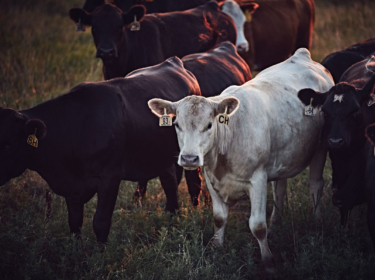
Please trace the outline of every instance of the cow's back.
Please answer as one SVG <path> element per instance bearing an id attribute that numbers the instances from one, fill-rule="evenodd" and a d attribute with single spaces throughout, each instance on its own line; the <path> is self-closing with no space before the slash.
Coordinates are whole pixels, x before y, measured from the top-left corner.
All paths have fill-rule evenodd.
<path id="1" fill-rule="evenodd" d="M 317 148 L 320 133 L 323 123 L 323 117 L 320 113 L 314 117 L 303 116 L 304 106 L 297 96 L 299 90 L 306 88 L 312 88 L 318 91 L 327 91 L 333 84 L 331 75 L 319 64 L 312 61 L 309 52 L 305 49 L 299 49 L 296 54 L 284 62 L 269 68 L 259 73 L 257 77 L 241 86 L 228 87 L 216 100 L 227 96 L 236 96 L 240 101 L 239 111 L 232 116 L 230 121 L 234 136 L 231 142 L 231 149 L 228 153 L 228 157 L 239 157 L 232 162 L 239 162 L 250 167 L 249 176 L 256 169 L 262 166 L 267 172 L 269 180 L 284 179 L 294 176 L 303 170 L 310 161 Z"/>
<path id="2" fill-rule="evenodd" d="M 216 48 L 210 52 L 187 55 L 182 59 L 185 68 L 191 71 L 197 79 L 200 86 L 202 95 L 208 97 L 218 95 L 226 88 L 232 85 L 241 85 L 251 79 L 251 73 L 249 68 L 245 61 L 239 56 L 233 44 L 229 42 L 223 42 Z"/>

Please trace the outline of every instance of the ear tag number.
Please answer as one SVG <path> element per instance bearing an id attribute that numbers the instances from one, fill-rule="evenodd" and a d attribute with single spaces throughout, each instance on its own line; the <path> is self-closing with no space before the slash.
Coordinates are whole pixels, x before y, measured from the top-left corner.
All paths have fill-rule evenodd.
<path id="1" fill-rule="evenodd" d="M 134 16 L 134 20 L 131 24 L 130 27 L 130 31 L 139 31 L 140 29 L 140 22 L 137 21 L 137 18 L 135 14 Z"/>
<path id="2" fill-rule="evenodd" d="M 229 116 L 227 114 L 227 110 L 228 106 L 225 107 L 225 112 L 223 114 L 219 114 L 218 119 L 219 119 L 219 123 L 228 125 L 229 121 Z"/>
<path id="3" fill-rule="evenodd" d="M 85 27 L 83 23 L 81 23 L 81 19 L 80 18 L 78 23 L 76 23 L 76 31 L 80 31 L 84 32 L 85 31 Z"/>
<path id="4" fill-rule="evenodd" d="M 168 114 L 167 116 L 166 109 L 165 107 L 164 110 L 164 115 L 162 115 L 159 119 L 159 126 L 172 126 L 172 119 Z"/>
<path id="5" fill-rule="evenodd" d="M 307 116 L 316 116 L 317 112 L 317 108 L 316 110 L 312 105 L 313 98 L 310 99 L 310 104 L 305 107 L 305 112 L 303 113 Z"/>
<path id="6" fill-rule="evenodd" d="M 252 14 L 248 11 L 250 10 L 246 10 L 244 14 L 246 19 L 246 22 L 251 22 L 252 18 Z"/>
<path id="7" fill-rule="evenodd" d="M 375 95 L 372 95 L 371 98 L 372 99 L 368 101 L 368 107 L 373 106 L 371 105 L 375 104 Z"/>
<path id="8" fill-rule="evenodd" d="M 38 140 L 36 136 L 37 128 L 35 128 L 35 130 L 34 134 L 28 136 L 27 143 L 28 144 L 36 148 L 38 147 Z"/>

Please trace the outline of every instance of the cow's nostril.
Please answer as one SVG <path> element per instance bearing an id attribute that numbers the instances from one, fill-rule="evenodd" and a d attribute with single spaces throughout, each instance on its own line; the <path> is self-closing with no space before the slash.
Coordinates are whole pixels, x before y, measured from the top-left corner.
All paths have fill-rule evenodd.
<path id="1" fill-rule="evenodd" d="M 338 148 L 343 146 L 344 142 L 345 142 L 343 138 L 329 138 L 328 141 L 329 146 L 333 148 Z"/>
<path id="2" fill-rule="evenodd" d="M 199 163 L 199 157 L 196 155 L 181 155 L 181 164 L 184 166 L 197 166 Z"/>

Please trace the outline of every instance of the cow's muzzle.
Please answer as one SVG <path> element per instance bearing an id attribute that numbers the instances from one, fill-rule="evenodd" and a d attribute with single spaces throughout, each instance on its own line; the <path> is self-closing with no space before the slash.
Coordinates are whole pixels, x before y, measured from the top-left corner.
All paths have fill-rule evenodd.
<path id="1" fill-rule="evenodd" d="M 346 142 L 344 138 L 329 138 L 328 140 L 328 144 L 329 148 L 335 149 L 339 149 L 345 147 Z"/>
<path id="2" fill-rule="evenodd" d="M 117 57 L 116 50 L 114 48 L 110 49 L 98 48 L 97 50 L 96 57 L 105 60 L 110 60 L 116 57 Z"/>
<path id="3" fill-rule="evenodd" d="M 190 170 L 191 169 L 196 169 L 201 166 L 199 166 L 199 156 L 195 155 L 181 155 L 180 160 L 182 168 L 183 167 L 186 169 Z"/>

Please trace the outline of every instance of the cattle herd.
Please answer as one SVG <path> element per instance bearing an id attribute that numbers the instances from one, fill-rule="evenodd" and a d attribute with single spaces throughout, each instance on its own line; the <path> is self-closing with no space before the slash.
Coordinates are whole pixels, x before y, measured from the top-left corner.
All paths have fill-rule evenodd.
<path id="1" fill-rule="evenodd" d="M 79 236 L 83 220 L 83 206 L 97 193 L 98 201 L 93 226 L 99 243 L 106 243 L 121 179 L 139 182 L 135 197 L 144 197 L 148 180 L 159 177 L 167 198 L 165 211 L 175 212 L 178 208 L 177 188 L 184 169 L 192 205 L 198 205 L 203 171 L 212 202 L 214 221 L 213 245 L 222 246 L 229 207 L 245 196 L 251 200 L 250 229 L 259 244 L 266 274 L 272 278 L 278 276 L 267 240 L 267 233 L 279 220 L 279 214 L 283 207 L 288 179 L 310 166 L 309 184 L 315 218 L 320 218 L 320 198 L 324 183 L 322 175 L 328 151 L 332 165 L 333 204 L 340 209 L 342 227 L 346 225 L 349 211 L 357 205 L 367 203 L 367 219 L 370 234 L 375 247 L 375 39 L 370 39 L 329 55 L 320 64 L 311 59 L 309 49 L 311 45 L 315 13 L 314 0 L 244 1 L 170 0 L 131 1 L 117 0 L 107 3 L 102 0 L 87 0 L 82 8 L 72 8 L 68 13 L 80 32 L 90 26 L 97 52 L 95 56 L 102 60 L 104 81 L 79 84 L 63 95 L 25 110 L 18 111 L 0 107 L 0 185 L 30 169 L 39 173 L 55 193 L 66 198 L 70 230 Z M 266 221 L 267 183 L 272 182 L 275 203 L 268 229 Z M 250 69 L 263 70 L 252 80 Z"/>

